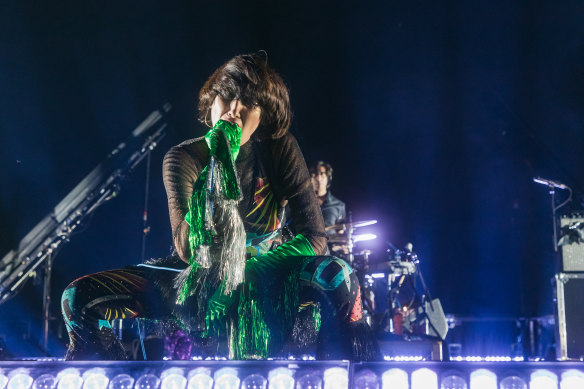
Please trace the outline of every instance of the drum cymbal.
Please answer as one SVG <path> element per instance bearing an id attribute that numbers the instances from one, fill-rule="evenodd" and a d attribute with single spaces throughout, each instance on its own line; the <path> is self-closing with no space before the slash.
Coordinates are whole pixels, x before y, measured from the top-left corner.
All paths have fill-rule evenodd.
<path id="1" fill-rule="evenodd" d="M 355 228 L 362 227 L 375 224 L 377 223 L 377 220 L 368 220 L 364 221 L 360 221 L 349 223 L 341 223 L 333 225 L 326 227 L 325 228 L 326 231 L 333 230 L 338 230 L 350 228 Z"/>
<path id="2" fill-rule="evenodd" d="M 351 239 L 354 243 L 362 241 L 366 241 L 376 239 L 377 236 L 373 234 L 355 234 L 351 235 L 343 234 L 327 234 L 327 238 L 330 243 L 341 243 L 346 244 Z"/>

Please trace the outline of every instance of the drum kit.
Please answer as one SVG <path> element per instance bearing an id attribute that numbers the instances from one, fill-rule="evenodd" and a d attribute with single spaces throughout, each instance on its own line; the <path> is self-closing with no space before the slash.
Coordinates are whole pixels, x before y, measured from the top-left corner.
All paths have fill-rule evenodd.
<path id="1" fill-rule="evenodd" d="M 411 243 L 406 244 L 402 251 L 389 243 L 389 247 L 380 259 L 369 250 L 357 250 L 357 243 L 376 239 L 376 235 L 367 233 L 356 233 L 359 228 L 376 224 L 377 220 L 366 220 L 356 222 L 343 223 L 326 227 L 329 249 L 333 255 L 344 259 L 351 264 L 356 273 L 360 283 L 363 312 L 365 319 L 379 336 L 386 335 L 409 339 L 417 338 L 444 339 L 448 330 L 447 322 L 439 300 L 432 298 L 427 288 L 420 270 L 420 263 Z M 418 279 L 421 287 L 418 287 Z"/>

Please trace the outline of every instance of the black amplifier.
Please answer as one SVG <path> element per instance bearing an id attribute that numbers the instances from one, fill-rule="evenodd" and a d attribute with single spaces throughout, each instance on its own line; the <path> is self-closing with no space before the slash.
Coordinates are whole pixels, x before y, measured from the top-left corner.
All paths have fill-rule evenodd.
<path id="1" fill-rule="evenodd" d="M 584 215 L 580 214 L 572 214 L 570 215 L 565 215 L 560 218 L 560 233 L 559 246 L 561 253 L 561 271 L 566 272 L 584 272 Z"/>
<path id="2" fill-rule="evenodd" d="M 584 360 L 584 273 L 559 273 L 554 276 L 555 292 L 556 330 L 556 355 L 558 360 Z"/>

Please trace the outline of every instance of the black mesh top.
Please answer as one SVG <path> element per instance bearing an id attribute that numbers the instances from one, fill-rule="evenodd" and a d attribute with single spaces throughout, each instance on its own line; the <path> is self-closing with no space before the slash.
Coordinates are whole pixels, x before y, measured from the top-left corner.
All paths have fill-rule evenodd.
<path id="1" fill-rule="evenodd" d="M 241 146 L 236 165 L 243 198 L 238 207 L 247 232 L 261 233 L 270 231 L 275 225 L 275 215 L 272 209 L 280 209 L 288 202 L 291 212 L 293 227 L 296 233 L 301 233 L 308 239 L 317 255 L 323 255 L 326 251 L 326 235 L 321 211 L 312 186 L 306 164 L 296 140 L 290 133 L 280 138 L 260 141 L 253 138 Z M 171 148 L 165 156 L 163 164 L 163 177 L 168 199 L 169 213 L 175 249 L 183 261 L 188 262 L 190 251 L 188 243 L 189 226 L 185 220 L 196 179 L 208 162 L 209 152 L 205 141 L 203 137 L 189 140 Z"/>

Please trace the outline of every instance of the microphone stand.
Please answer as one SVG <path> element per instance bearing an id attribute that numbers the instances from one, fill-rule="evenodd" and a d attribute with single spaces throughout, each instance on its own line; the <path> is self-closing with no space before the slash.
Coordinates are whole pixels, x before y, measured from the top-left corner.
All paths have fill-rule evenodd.
<path id="1" fill-rule="evenodd" d="M 551 198 L 552 216 L 553 238 L 553 242 L 554 252 L 557 252 L 558 248 L 557 241 L 557 220 L 556 213 L 557 209 L 555 205 L 555 188 L 553 185 L 549 185 L 549 193 Z"/>

